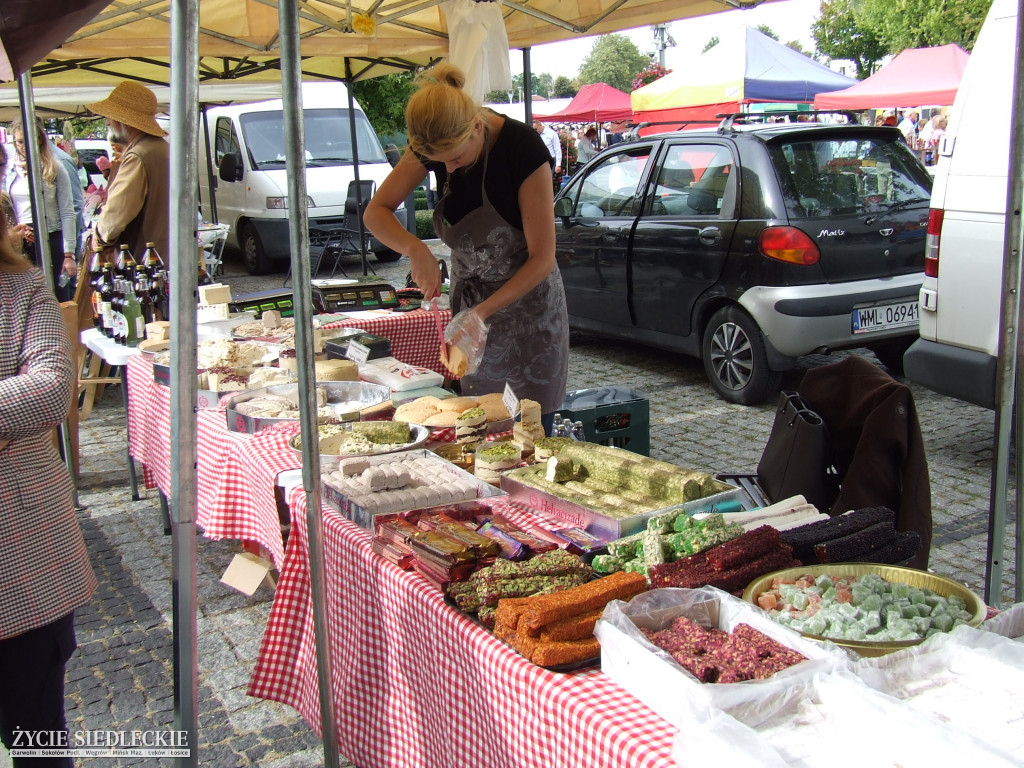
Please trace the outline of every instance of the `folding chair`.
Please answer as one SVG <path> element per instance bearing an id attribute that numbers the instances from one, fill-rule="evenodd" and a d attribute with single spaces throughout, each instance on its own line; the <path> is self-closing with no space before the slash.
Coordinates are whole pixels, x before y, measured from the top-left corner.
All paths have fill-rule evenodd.
<path id="1" fill-rule="evenodd" d="M 220 225 L 215 229 L 211 228 L 210 237 L 204 238 L 203 247 L 203 254 L 205 269 L 212 279 L 216 279 L 218 271 L 222 269 L 223 252 L 230 227 L 226 225 Z"/>
<path id="2" fill-rule="evenodd" d="M 375 191 L 375 182 L 371 180 L 350 181 L 345 206 L 345 214 L 343 224 L 338 228 L 333 230 L 331 240 L 324 250 L 322 257 L 330 256 L 334 259 L 330 277 L 333 278 L 338 268 L 347 278 L 347 273 L 341 263 L 342 255 L 349 253 L 357 253 L 363 256 L 369 249 L 370 233 L 362 224 L 363 214 Z"/>

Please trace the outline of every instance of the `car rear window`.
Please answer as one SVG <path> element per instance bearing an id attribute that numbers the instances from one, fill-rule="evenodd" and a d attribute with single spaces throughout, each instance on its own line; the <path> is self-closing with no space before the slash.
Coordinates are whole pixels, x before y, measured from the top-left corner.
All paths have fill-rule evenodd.
<path id="1" fill-rule="evenodd" d="M 779 178 L 790 217 L 809 218 L 885 211 L 893 206 L 928 202 L 932 182 L 925 168 L 900 139 L 874 136 L 842 138 L 816 137 L 781 141 L 772 145 L 770 150 Z"/>

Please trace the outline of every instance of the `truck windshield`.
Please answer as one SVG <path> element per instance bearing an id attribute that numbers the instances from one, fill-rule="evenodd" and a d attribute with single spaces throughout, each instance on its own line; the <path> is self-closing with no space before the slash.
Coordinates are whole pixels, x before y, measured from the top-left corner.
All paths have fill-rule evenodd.
<path id="1" fill-rule="evenodd" d="M 354 160 L 348 109 L 304 109 L 305 158 L 307 167 L 318 167 L 351 165 Z M 284 167 L 285 149 L 282 111 L 245 113 L 240 118 L 241 127 L 253 168 L 265 170 Z M 363 112 L 356 111 L 355 119 L 359 163 L 387 163 L 381 144 Z"/>

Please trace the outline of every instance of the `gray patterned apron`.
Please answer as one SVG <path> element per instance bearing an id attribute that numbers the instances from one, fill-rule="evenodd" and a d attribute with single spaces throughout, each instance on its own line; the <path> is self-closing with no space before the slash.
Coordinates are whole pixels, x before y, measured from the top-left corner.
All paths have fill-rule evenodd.
<path id="1" fill-rule="evenodd" d="M 490 316 L 487 321 L 488 335 L 484 355 L 477 372 L 461 379 L 462 393 L 470 396 L 503 391 L 507 380 L 518 398 L 537 400 L 545 414 L 558 410 L 564 400 L 568 363 L 568 326 L 565 294 L 557 264 L 546 279 L 521 298 Z M 489 202 L 485 182 L 481 183 L 482 205 L 464 216 L 457 224 L 447 225 L 444 212 L 450 191 L 450 174 L 433 213 L 434 230 L 451 250 L 451 303 L 453 315 L 479 304 L 498 290 L 526 262 L 528 251 L 524 233 L 509 224 Z M 486 179 L 490 129 L 485 132 L 483 178 Z"/>

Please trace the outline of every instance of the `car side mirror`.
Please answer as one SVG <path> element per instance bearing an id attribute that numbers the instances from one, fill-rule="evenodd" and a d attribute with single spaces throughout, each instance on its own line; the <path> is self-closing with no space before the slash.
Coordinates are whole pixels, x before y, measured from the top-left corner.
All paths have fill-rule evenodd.
<path id="1" fill-rule="evenodd" d="M 243 175 L 241 152 L 226 153 L 221 160 L 218 174 L 220 179 L 229 182 L 233 182 L 242 180 Z"/>
<path id="2" fill-rule="evenodd" d="M 561 197 L 555 201 L 554 208 L 554 212 L 555 216 L 566 220 L 573 215 L 573 201 L 566 197 Z"/>

